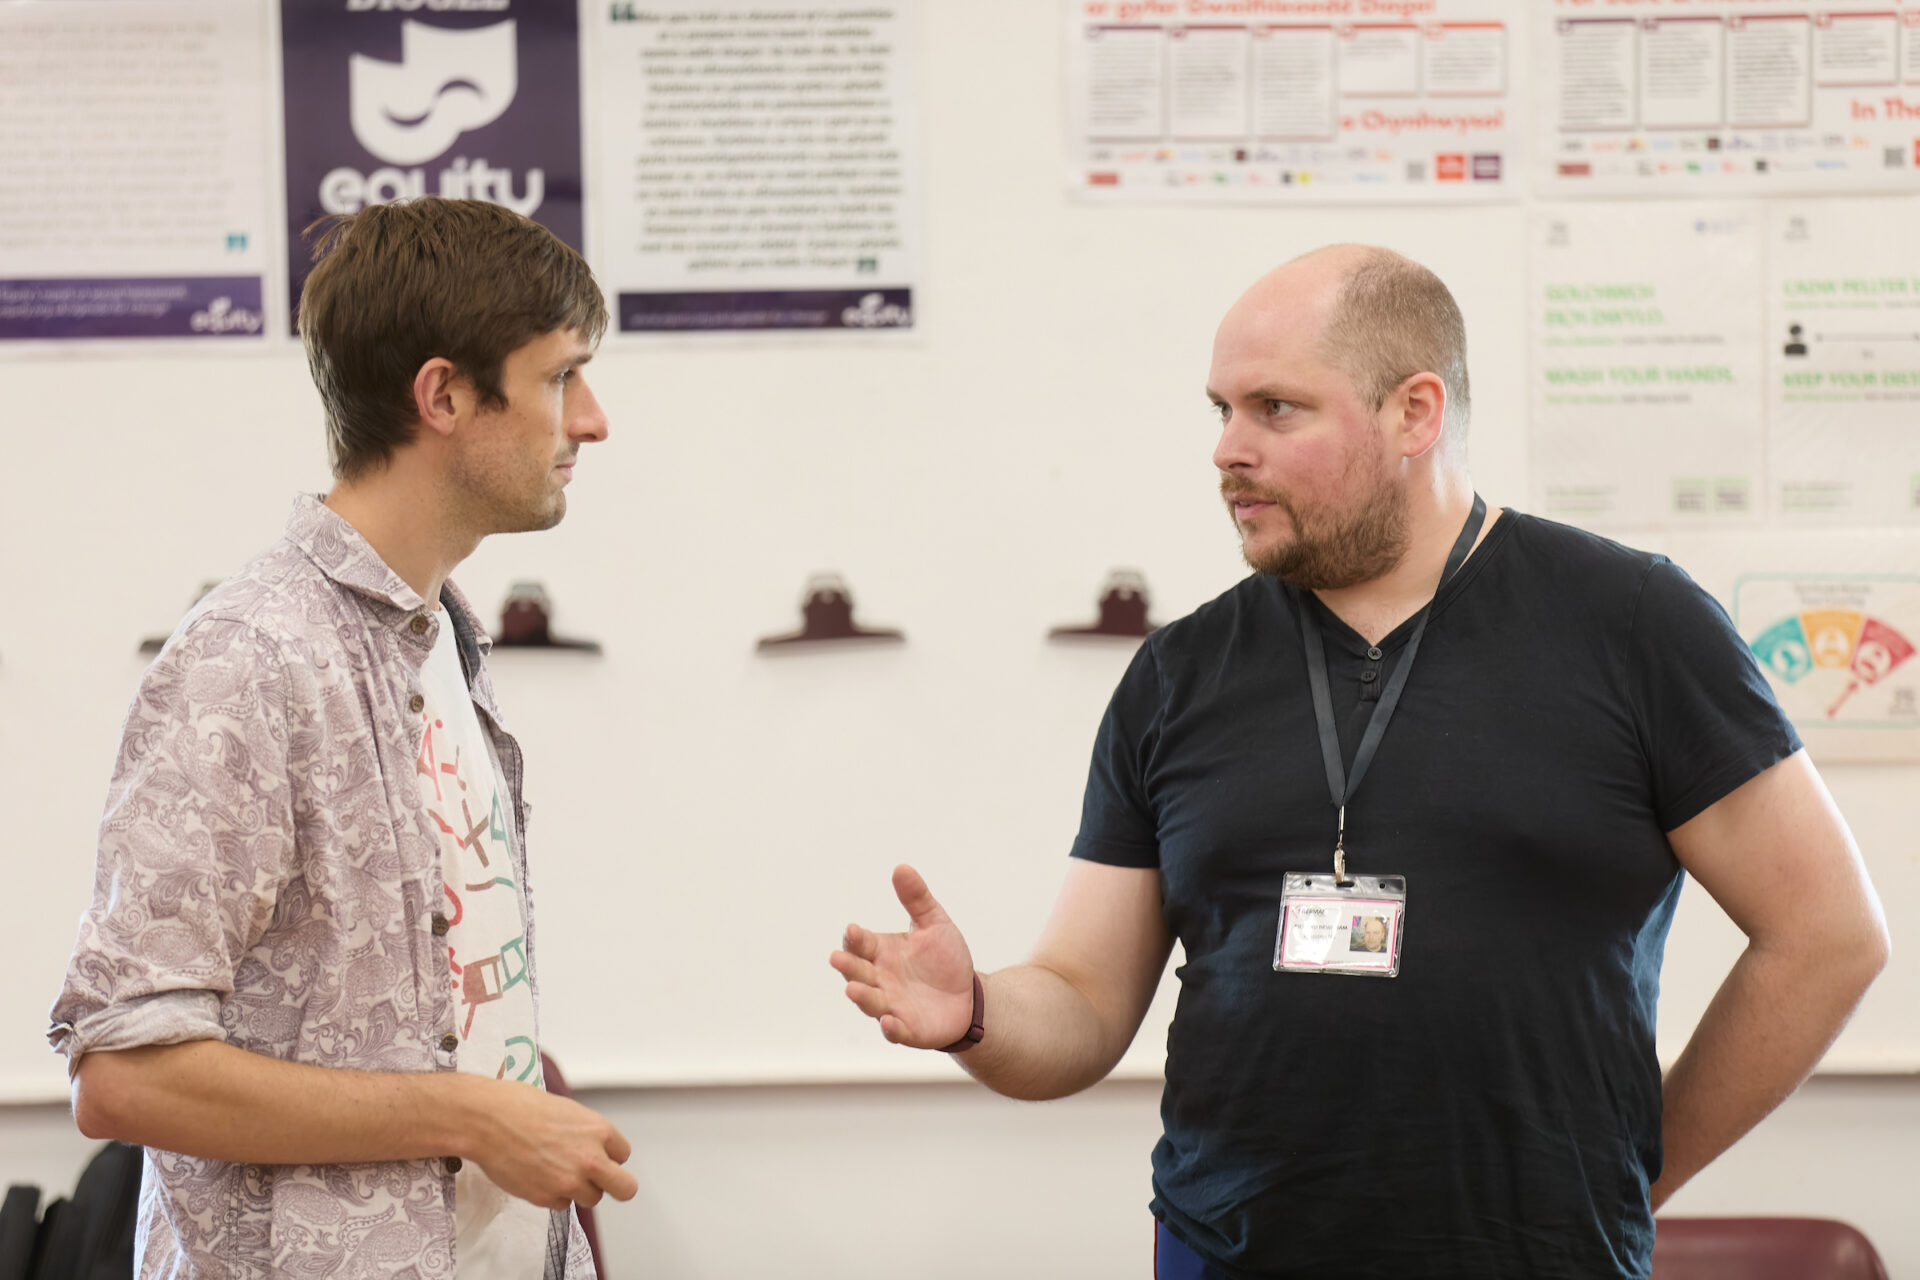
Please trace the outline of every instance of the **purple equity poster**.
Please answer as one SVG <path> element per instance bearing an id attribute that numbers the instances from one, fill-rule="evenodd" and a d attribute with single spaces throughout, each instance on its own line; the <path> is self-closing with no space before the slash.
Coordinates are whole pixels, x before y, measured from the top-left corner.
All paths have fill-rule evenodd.
<path id="1" fill-rule="evenodd" d="M 65 0 L 59 4 L 0 4 L 0 349 L 19 352 L 45 342 L 208 338 L 227 346 L 259 345 L 267 328 L 263 273 L 271 269 L 266 138 L 265 13 L 255 6 L 210 0 Z"/>
<path id="2" fill-rule="evenodd" d="M 416 0 L 282 0 L 290 302 L 296 326 L 299 291 L 312 263 L 305 228 L 325 214 L 356 212 L 367 205 L 426 195 L 488 199 L 534 218 L 576 249 L 583 249 L 581 129 L 578 17 L 575 0 L 458 0 L 428 8 Z"/>

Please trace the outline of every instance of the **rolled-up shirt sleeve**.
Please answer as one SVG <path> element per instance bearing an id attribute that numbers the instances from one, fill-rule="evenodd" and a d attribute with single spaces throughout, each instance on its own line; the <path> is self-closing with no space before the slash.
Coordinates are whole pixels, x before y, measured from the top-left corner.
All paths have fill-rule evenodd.
<path id="1" fill-rule="evenodd" d="M 248 950 L 262 937 L 293 864 L 295 843 L 289 759 L 288 683 L 282 658 L 270 643 L 243 619 L 203 615 L 173 639 L 144 675 L 125 724 L 99 834 L 92 902 L 84 914 L 62 989 L 51 1011 L 50 1043 L 67 1057 L 71 1074 L 86 1052 L 226 1038 L 219 1012 Z"/>

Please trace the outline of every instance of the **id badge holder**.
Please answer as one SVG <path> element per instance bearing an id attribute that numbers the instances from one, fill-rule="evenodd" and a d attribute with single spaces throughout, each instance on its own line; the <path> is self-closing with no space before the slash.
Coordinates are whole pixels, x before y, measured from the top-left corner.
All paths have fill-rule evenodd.
<path id="1" fill-rule="evenodd" d="M 1392 977 L 1398 973 L 1406 899 L 1405 878 L 1397 875 L 1356 875 L 1344 879 L 1330 872 L 1293 872 L 1284 875 L 1279 927 L 1273 964 L 1276 971 Z"/>

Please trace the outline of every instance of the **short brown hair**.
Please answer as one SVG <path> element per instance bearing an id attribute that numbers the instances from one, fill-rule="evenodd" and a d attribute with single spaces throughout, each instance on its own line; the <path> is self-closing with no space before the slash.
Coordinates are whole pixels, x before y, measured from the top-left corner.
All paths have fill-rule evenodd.
<path id="1" fill-rule="evenodd" d="M 385 465 L 396 450 L 411 441 L 416 420 L 412 388 L 418 369 L 431 358 L 446 357 L 473 384 L 484 405 L 505 406 L 499 375 L 505 358 L 528 341 L 557 330 L 571 328 L 596 344 L 609 320 L 603 296 L 584 259 L 545 227 L 490 201 L 428 198 L 369 206 L 357 213 L 325 217 L 308 226 L 316 265 L 306 280 L 298 305 L 299 326 L 312 375 L 326 411 L 330 465 L 336 477 L 349 481 Z"/>
<path id="2" fill-rule="evenodd" d="M 1416 373 L 1433 372 L 1447 388 L 1446 434 L 1450 442 L 1463 443 L 1471 410 L 1464 319 L 1450 291 L 1430 270 L 1390 250 L 1369 248 L 1344 280 L 1321 339 L 1329 359 L 1347 372 L 1364 398 L 1377 411 L 1400 385 Z"/>

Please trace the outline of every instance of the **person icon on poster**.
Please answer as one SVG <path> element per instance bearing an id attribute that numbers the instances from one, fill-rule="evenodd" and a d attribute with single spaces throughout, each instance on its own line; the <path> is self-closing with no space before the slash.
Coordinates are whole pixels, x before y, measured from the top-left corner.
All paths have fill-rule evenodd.
<path id="1" fill-rule="evenodd" d="M 1804 340 L 1803 328 L 1799 323 L 1794 323 L 1789 326 L 1789 341 L 1783 346 L 1783 354 L 1790 356 L 1806 356 L 1809 350 Z"/>

